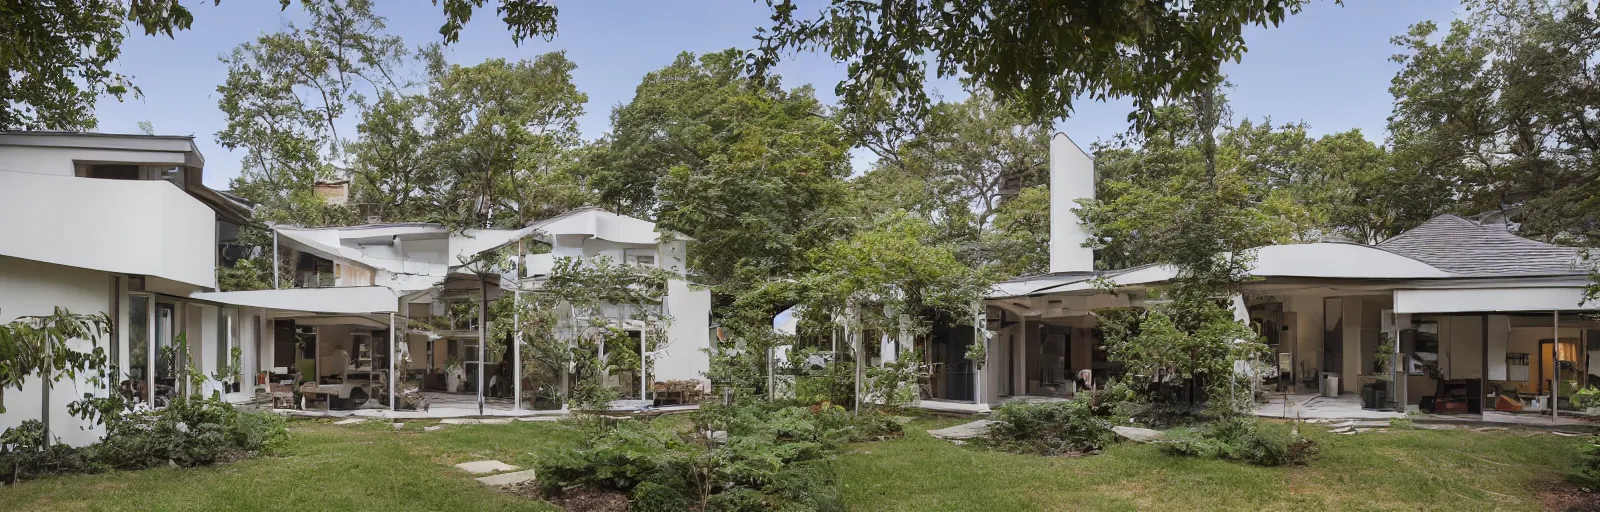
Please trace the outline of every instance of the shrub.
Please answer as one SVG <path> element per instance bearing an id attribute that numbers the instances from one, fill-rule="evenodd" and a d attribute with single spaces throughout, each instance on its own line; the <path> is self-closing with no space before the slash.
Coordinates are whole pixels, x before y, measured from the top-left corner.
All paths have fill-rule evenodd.
<path id="1" fill-rule="evenodd" d="M 1289 464 L 1304 464 L 1316 450 L 1315 442 L 1299 436 L 1292 425 L 1263 422 L 1252 419 L 1238 418 L 1227 418 L 1196 429 L 1178 428 L 1167 431 L 1162 446 L 1167 453 L 1182 456 L 1235 460 L 1263 466 L 1279 466 Z"/>
<path id="2" fill-rule="evenodd" d="M 1095 408 L 1087 399 L 1062 402 L 1008 404 L 995 409 L 995 422 L 988 430 L 985 442 L 998 449 L 1015 452 L 1051 455 L 1099 450 L 1113 442 L 1115 438 L 1108 420 L 1094 414 Z"/>
<path id="3" fill-rule="evenodd" d="M 543 494 L 553 497 L 576 485 L 592 486 L 628 493 L 634 510 L 839 510 L 841 506 L 830 460 L 835 446 L 850 437 L 851 416 L 836 405 L 809 407 L 746 406 L 708 409 L 697 418 L 695 432 L 680 432 L 635 420 L 609 425 L 596 421 L 581 425 L 587 434 L 581 448 L 549 457 L 536 464 Z M 726 437 L 708 434 L 714 431 L 725 433 Z"/>
<path id="4" fill-rule="evenodd" d="M 1587 443 L 1580 444 L 1579 449 L 1580 460 L 1579 468 L 1591 489 L 1600 488 L 1600 436 L 1592 436 Z"/>
<path id="5" fill-rule="evenodd" d="M 95 472 L 99 469 L 84 450 L 58 443 L 52 444 L 47 443 L 49 435 L 44 424 L 37 420 L 28 420 L 0 435 L 0 482 L 13 482 L 26 478 L 32 478 L 46 475 Z"/>
<path id="6" fill-rule="evenodd" d="M 9 481 L 51 474 L 95 472 L 104 469 L 140 469 L 165 465 L 196 466 L 234 460 L 254 454 L 274 451 L 288 439 L 283 418 L 268 414 L 241 412 L 222 400 L 191 397 L 175 399 L 168 407 L 159 410 L 131 412 L 107 408 L 102 410 L 107 435 L 101 442 L 80 449 L 58 444 L 46 446 L 43 424 L 37 421 L 26 422 L 0 436 L 0 443 L 11 448 L 0 449 L 0 471 L 4 471 L 3 479 Z"/>

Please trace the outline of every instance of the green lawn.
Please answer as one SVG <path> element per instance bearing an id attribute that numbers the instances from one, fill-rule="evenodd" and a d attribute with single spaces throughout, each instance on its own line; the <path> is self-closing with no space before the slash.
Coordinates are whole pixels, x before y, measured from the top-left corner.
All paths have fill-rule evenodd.
<path id="1" fill-rule="evenodd" d="M 935 440 L 921 431 L 959 421 L 934 418 L 917 420 L 905 440 L 849 445 L 839 467 L 846 500 L 853 510 L 1186 510 L 1209 509 L 1290 510 L 1338 509 L 1539 510 L 1538 488 L 1568 480 L 1577 439 L 1521 432 L 1403 431 L 1346 436 L 1314 433 L 1323 449 L 1308 468 L 1259 468 L 1236 463 L 1172 458 L 1144 445 L 1118 445 L 1102 455 L 1078 458 L 1046 458 L 988 452 Z M 0 510 L 449 510 L 551 510 L 547 506 L 485 488 L 449 464 L 491 458 L 526 467 L 542 453 L 561 449 L 574 441 L 574 432 L 554 423 L 522 423 L 500 426 L 452 426 L 437 432 L 419 432 L 419 422 L 396 434 L 385 424 L 345 426 L 299 420 L 291 424 L 291 447 L 282 455 L 209 468 L 153 470 L 43 479 L 0 489 Z"/>

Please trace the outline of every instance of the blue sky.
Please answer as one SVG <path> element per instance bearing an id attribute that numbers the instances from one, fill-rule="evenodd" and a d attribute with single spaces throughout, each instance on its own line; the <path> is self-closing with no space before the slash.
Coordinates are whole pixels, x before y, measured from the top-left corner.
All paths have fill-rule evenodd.
<path id="1" fill-rule="evenodd" d="M 1227 65 L 1235 118 L 1271 116 L 1275 122 L 1305 121 L 1316 135 L 1359 128 L 1369 139 L 1381 142 L 1392 99 L 1386 89 L 1398 66 L 1387 59 L 1396 51 L 1388 40 L 1419 20 L 1451 20 L 1461 8 L 1454 0 L 1347 0 L 1343 6 L 1319 0 L 1275 29 L 1249 29 L 1246 39 L 1249 50 L 1241 63 Z M 690 0 L 668 2 L 607 0 L 560 2 L 559 35 L 552 41 L 534 40 L 517 47 L 491 10 L 482 10 L 447 51 L 450 61 L 469 65 L 494 56 L 518 60 L 561 49 L 578 65 L 573 80 L 591 98 L 579 125 L 588 139 L 607 132 L 610 108 L 630 100 L 643 74 L 667 65 L 680 51 L 705 52 L 751 45 L 755 28 L 769 23 L 765 2 Z M 96 108 L 101 132 L 138 133 L 137 122 L 150 121 L 157 133 L 194 135 L 207 161 L 205 182 L 220 189 L 238 172 L 240 155 L 217 146 L 214 134 L 227 123 L 217 106 L 216 86 L 226 78 L 226 67 L 216 59 L 237 45 L 304 19 L 297 6 L 280 13 L 276 3 L 263 0 L 231 0 L 214 7 L 211 0 L 185 2 L 195 14 L 194 28 L 172 39 L 134 35 L 127 40 L 117 69 L 132 76 L 144 95 L 121 102 L 104 98 Z M 1084 102 L 1056 127 L 1084 145 L 1126 131 L 1127 101 Z M 440 11 L 427 1 L 379 2 L 379 13 L 388 18 L 389 29 L 413 47 L 439 40 Z M 833 87 L 843 75 L 843 67 L 819 55 L 801 54 L 788 59 L 778 70 L 788 87 L 811 82 L 825 101 L 833 101 Z M 965 95 L 952 81 L 934 84 L 947 99 L 959 99 Z M 866 160 L 858 154 L 855 165 L 860 169 Z"/>

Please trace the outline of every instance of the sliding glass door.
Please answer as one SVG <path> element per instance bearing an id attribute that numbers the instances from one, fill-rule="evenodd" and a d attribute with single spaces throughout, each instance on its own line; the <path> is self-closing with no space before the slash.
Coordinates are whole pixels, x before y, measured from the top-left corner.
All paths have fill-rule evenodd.
<path id="1" fill-rule="evenodd" d="M 151 348 L 152 332 L 152 299 L 151 295 L 129 294 L 129 327 L 127 332 L 129 360 L 128 359 L 126 380 L 119 382 L 119 387 L 125 397 L 149 404 L 153 398 L 151 394 L 154 381 L 152 370 L 154 358 Z"/>

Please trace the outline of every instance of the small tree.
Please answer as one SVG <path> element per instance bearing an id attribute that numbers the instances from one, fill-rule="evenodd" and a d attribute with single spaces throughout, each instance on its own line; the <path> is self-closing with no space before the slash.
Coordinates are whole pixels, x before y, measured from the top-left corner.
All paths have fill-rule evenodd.
<path id="1" fill-rule="evenodd" d="M 642 366 L 649 367 L 653 353 L 665 346 L 665 328 L 670 322 L 661 308 L 670 273 L 656 268 L 617 263 L 607 257 L 597 257 L 586 262 L 575 258 L 558 258 L 550 274 L 538 289 L 522 295 L 520 301 L 509 296 L 502 297 L 491 310 L 496 318 L 493 340 L 514 339 L 520 331 L 525 347 L 520 363 L 539 389 L 557 389 L 563 373 L 570 371 L 572 378 L 565 401 L 571 405 L 587 407 L 600 406 L 615 396 L 615 391 L 603 385 L 602 376 L 612 372 L 638 371 Z M 638 321 L 643 326 L 646 345 L 641 352 L 621 326 L 628 320 Z M 562 309 L 568 309 L 569 325 L 560 326 Z M 605 308 L 616 308 L 616 317 L 606 317 Z M 580 323 L 578 317 L 588 318 L 587 323 Z"/>
<path id="2" fill-rule="evenodd" d="M 58 306 L 51 315 L 21 317 L 6 324 L 0 324 L 0 413 L 5 412 L 3 391 L 8 388 L 21 389 L 27 377 L 38 377 L 47 390 L 63 378 L 74 379 L 81 373 L 94 371 L 102 382 L 113 370 L 108 369 L 107 353 L 99 345 L 100 338 L 109 332 L 110 320 L 104 313 L 74 314 Z M 90 343 L 90 350 L 81 350 L 71 347 L 73 339 Z"/>
<path id="3" fill-rule="evenodd" d="M 884 217 L 873 227 L 814 251 L 811 256 L 815 271 L 802 279 L 803 301 L 808 315 L 820 314 L 822 318 L 846 317 L 850 330 L 875 332 L 890 336 L 915 336 L 925 333 L 936 320 L 969 316 L 993 282 L 989 271 L 966 265 L 957 258 L 957 250 L 949 243 L 940 242 L 935 228 L 925 219 L 900 211 Z M 978 335 L 967 352 L 977 358 L 975 364 L 982 364 L 985 339 Z M 914 366 L 884 378 L 901 382 L 921 374 Z M 897 390 L 889 390 L 866 382 L 864 386 L 878 388 L 878 400 L 906 396 Z"/>

